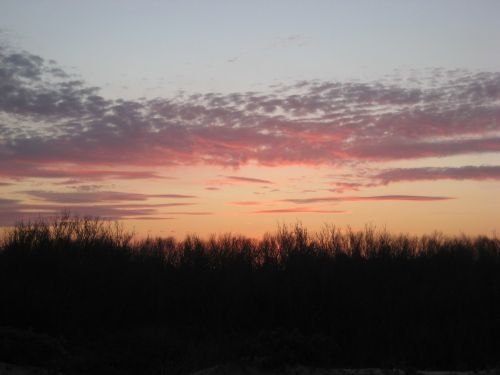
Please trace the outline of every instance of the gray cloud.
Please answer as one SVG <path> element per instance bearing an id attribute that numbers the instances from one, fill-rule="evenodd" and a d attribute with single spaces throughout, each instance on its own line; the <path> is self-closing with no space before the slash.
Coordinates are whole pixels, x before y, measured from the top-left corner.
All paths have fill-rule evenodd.
<path id="1" fill-rule="evenodd" d="M 194 205 L 194 203 L 185 202 L 151 203 L 143 202 L 149 198 L 170 198 L 183 199 L 191 197 L 189 196 L 171 194 L 159 195 L 126 195 L 129 193 L 111 192 L 103 192 L 102 196 L 91 193 L 76 195 L 72 193 L 64 193 L 38 192 L 24 192 L 42 199 L 43 203 L 27 203 L 19 200 L 0 198 L 0 227 L 13 225 L 21 221 L 35 220 L 39 218 L 60 216 L 64 212 L 69 212 L 74 215 L 98 216 L 104 219 L 117 220 L 127 220 L 148 217 L 160 219 L 167 219 L 163 215 L 173 215 L 172 220 L 175 216 L 190 215 L 210 215 L 212 212 L 188 211 L 180 211 L 164 212 L 163 209 L 171 209 Z M 129 203 L 131 201 L 140 203 Z"/>
<path id="2" fill-rule="evenodd" d="M 372 177 L 384 184 L 402 181 L 435 180 L 441 180 L 445 179 L 454 180 L 500 180 L 500 166 L 486 166 L 481 166 L 444 167 L 401 168 L 384 170 Z"/>
<path id="3" fill-rule="evenodd" d="M 253 211 L 249 213 L 256 214 L 295 214 L 293 213 L 300 214 L 308 213 L 321 214 L 342 214 L 347 213 L 347 211 L 339 210 L 323 210 L 314 208 L 302 207 L 291 207 L 293 208 L 272 209 Z"/>
<path id="4" fill-rule="evenodd" d="M 83 81 L 73 79 L 54 63 L 26 52 L 12 52 L 4 48 L 0 50 L 0 137 L 1 177 L 44 177 L 57 175 L 56 171 L 61 164 L 83 165 L 98 170 L 104 165 L 145 167 L 196 164 L 209 164 L 237 167 L 251 162 L 274 166 L 296 164 L 304 165 L 339 164 L 356 161 L 385 161 L 500 151 L 500 73 L 457 71 L 444 72 L 436 70 L 423 77 L 418 85 L 405 86 L 396 80 L 392 82 L 331 82 L 305 81 L 266 93 L 245 92 L 222 95 L 215 93 L 149 100 L 108 100 L 99 95 L 99 89 L 87 86 Z M 72 168 L 65 177 L 78 176 L 81 168 Z M 114 174 L 118 178 L 133 178 L 133 174 L 125 175 Z M 99 178 L 98 174 L 90 174 L 89 178 Z"/>
<path id="5" fill-rule="evenodd" d="M 271 184 L 274 182 L 268 180 L 262 179 L 253 178 L 237 176 L 225 176 L 227 179 L 238 182 L 249 183 Z"/>
<path id="6" fill-rule="evenodd" d="M 281 201 L 285 202 L 299 204 L 323 203 L 330 202 L 357 201 L 414 201 L 421 202 L 438 201 L 454 199 L 453 197 L 439 196 L 429 196 L 407 195 L 381 195 L 379 196 L 337 196 L 321 197 L 309 198 L 287 199 Z"/>
<path id="7" fill-rule="evenodd" d="M 32 197 L 55 203 L 92 203 L 126 201 L 144 201 L 151 198 L 174 199 L 186 199 L 195 198 L 197 196 L 176 194 L 146 194 L 122 192 L 108 191 L 72 192 L 31 191 L 24 191 L 23 193 Z"/>

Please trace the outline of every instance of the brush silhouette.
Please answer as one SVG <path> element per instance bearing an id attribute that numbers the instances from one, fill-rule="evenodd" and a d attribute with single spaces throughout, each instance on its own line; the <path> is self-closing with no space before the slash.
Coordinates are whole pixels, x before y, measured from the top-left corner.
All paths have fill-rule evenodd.
<path id="1" fill-rule="evenodd" d="M 70 370 L 97 372 L 112 368 L 131 373 L 145 373 L 160 368 L 179 373 L 229 361 L 251 361 L 270 367 L 296 363 L 329 367 L 399 367 L 455 370 L 498 367 L 500 347 L 500 239 L 485 237 L 450 237 L 439 234 L 419 236 L 395 235 L 368 227 L 361 231 L 326 226 L 320 233 L 311 234 L 299 224 L 290 227 L 284 226 L 258 240 L 227 234 L 204 239 L 191 235 L 182 240 L 171 238 L 151 238 L 136 240 L 118 224 L 94 218 L 81 218 L 67 215 L 53 220 L 22 223 L 4 233 L 0 253 L 0 326 L 11 328 L 0 329 L 0 348 L 8 341 L 1 332 L 28 332 L 54 338 L 68 354 L 51 362 Z M 23 357 L 0 349 L 0 360 L 23 361 Z"/>

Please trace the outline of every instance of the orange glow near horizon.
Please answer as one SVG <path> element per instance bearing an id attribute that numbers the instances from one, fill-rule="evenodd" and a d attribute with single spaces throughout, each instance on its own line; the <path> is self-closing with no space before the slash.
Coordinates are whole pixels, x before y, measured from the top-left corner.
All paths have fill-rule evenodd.
<path id="1" fill-rule="evenodd" d="M 247 91 L 228 93 L 180 93 L 176 96 L 132 99 L 109 98 L 100 95 L 100 88 L 74 78 L 55 62 L 27 52 L 3 48 L 0 43 L 0 70 L 5 83 L 0 92 L 0 227 L 39 216 L 53 216 L 63 211 L 121 221 L 140 236 L 172 235 L 178 237 L 194 232 L 201 236 L 229 232 L 255 237 L 276 229 L 278 224 L 301 222 L 315 232 L 325 224 L 362 228 L 366 224 L 384 227 L 393 232 L 420 233 L 438 231 L 451 234 L 492 234 L 500 229 L 500 73 L 434 69 L 409 76 L 399 73 L 373 81 L 349 80 L 343 82 L 312 79 L 273 85 L 261 92 Z"/>
<path id="2" fill-rule="evenodd" d="M 334 190 L 338 184 L 335 175 L 346 175 L 346 170 L 338 171 L 328 166 L 306 167 L 264 167 L 253 165 L 236 170 L 232 169 L 201 166 L 174 168 L 163 171 L 170 178 L 108 180 L 94 184 L 90 183 L 67 186 L 41 179 L 24 181 L 2 187 L 3 194 L 23 202 L 27 208 L 41 212 L 69 210 L 74 213 L 106 217 L 106 210 L 132 210 L 118 213 L 124 217 L 115 217 L 123 223 L 126 230 L 133 231 L 137 237 L 155 236 L 183 238 L 186 234 L 196 234 L 206 238 L 209 234 L 232 233 L 257 238 L 268 232 L 274 232 L 278 225 L 300 223 L 313 232 L 320 230 L 325 224 L 346 227 L 361 228 L 369 224 L 396 233 L 422 234 L 438 231 L 448 234 L 481 234 L 492 235 L 499 230 L 498 210 L 500 203 L 498 181 L 413 181 L 374 186 L 358 187 L 354 190 Z"/>

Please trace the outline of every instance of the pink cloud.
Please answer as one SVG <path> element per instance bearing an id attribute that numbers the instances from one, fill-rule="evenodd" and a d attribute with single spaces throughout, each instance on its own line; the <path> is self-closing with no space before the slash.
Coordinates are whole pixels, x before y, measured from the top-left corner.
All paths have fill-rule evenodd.
<path id="1" fill-rule="evenodd" d="M 232 181 L 242 182 L 247 183 L 258 183 L 267 184 L 271 184 L 274 183 L 268 180 L 253 178 L 237 176 L 226 176 L 226 178 Z"/>
<path id="2" fill-rule="evenodd" d="M 273 182 L 268 180 L 249 177 L 237 176 L 220 176 L 221 178 L 210 180 L 205 183 L 211 186 L 204 188 L 210 190 L 220 190 L 219 186 L 223 186 L 227 185 L 229 186 L 233 185 L 250 184 L 273 184 Z M 261 186 L 261 188 L 266 188 L 267 190 L 268 186 Z"/>
<path id="3" fill-rule="evenodd" d="M 106 170 L 104 169 L 87 169 L 80 164 L 74 165 L 70 168 L 61 166 L 57 160 L 49 163 L 42 163 L 41 165 L 34 160 L 30 161 L 22 161 L 0 162 L 0 176 L 12 178 L 28 178 L 26 177 L 51 179 L 72 178 L 65 183 L 67 184 L 73 184 L 88 180 L 121 179 L 171 179 L 171 177 L 161 176 L 153 172 L 147 171 Z M 60 162 L 64 163 L 64 159 Z"/>
<path id="4" fill-rule="evenodd" d="M 91 192 L 61 193 L 37 191 L 28 191 L 23 193 L 44 201 L 40 203 L 26 203 L 20 200 L 0 198 L 0 226 L 10 226 L 21 220 L 32 220 L 41 217 L 51 217 L 58 216 L 63 212 L 69 212 L 75 215 L 82 215 L 97 216 L 105 219 L 118 220 L 125 220 L 133 218 L 144 218 L 149 217 L 153 218 L 164 217 L 159 215 L 207 215 L 212 213 L 205 212 L 179 211 L 166 213 L 161 210 L 191 206 L 195 204 L 190 202 L 147 203 L 148 198 L 187 199 L 193 196 L 174 194 L 140 194 L 117 192 Z"/>
<path id="5" fill-rule="evenodd" d="M 339 210 L 324 210 L 312 208 L 302 207 L 295 207 L 291 208 L 273 209 L 253 211 L 249 213 L 256 214 L 277 214 L 300 213 L 306 213 L 327 214 L 340 214 L 347 213 L 347 211 Z"/>
<path id="6" fill-rule="evenodd" d="M 56 203 L 94 203 L 115 201 L 143 201 L 151 198 L 174 199 L 188 199 L 195 198 L 197 197 L 192 195 L 172 194 L 146 194 L 110 191 L 94 191 L 72 192 L 33 191 L 24 191 L 23 193 L 35 198 L 37 198 Z M 180 205 L 177 202 L 176 205 Z"/>
<path id="7" fill-rule="evenodd" d="M 394 182 L 405 181 L 432 180 L 441 180 L 445 179 L 456 180 L 500 180 L 500 166 L 481 166 L 444 167 L 405 168 L 384 170 L 372 177 L 381 181 L 381 183 L 386 184 Z"/>
<path id="8" fill-rule="evenodd" d="M 0 202 L 0 227 L 5 226 L 11 226 L 20 221 L 27 221 L 45 217 L 53 217 L 60 216 L 62 212 L 69 212 L 74 215 L 89 216 L 96 216 L 104 219 L 115 220 L 126 220 L 131 219 L 138 220 L 142 220 L 158 218 L 158 215 L 169 215 L 168 217 L 161 217 L 161 219 L 175 219 L 170 215 L 179 216 L 185 215 L 192 216 L 201 216 L 212 215 L 212 212 L 182 211 L 163 212 L 159 209 L 166 206 L 158 205 L 129 205 L 125 204 L 117 205 L 110 205 L 106 204 L 85 206 L 77 205 L 66 205 L 62 206 L 47 204 L 42 205 L 30 204 L 7 204 Z"/>
<path id="9" fill-rule="evenodd" d="M 63 71 L 48 66 L 42 58 L 25 52 L 17 53 L 0 50 L 0 69 L 6 73 L 2 79 L 5 89 L 0 91 L 0 109 L 6 119 L 0 126 L 0 176 L 4 178 L 24 178 L 28 177 L 77 179 L 132 178 L 162 178 L 150 170 L 157 167 L 201 164 L 237 167 L 251 163 L 269 166 L 300 165 L 350 165 L 354 162 L 403 160 L 500 151 L 500 73 L 457 71 L 444 72 L 434 71 L 422 79 L 420 87 L 406 87 L 400 82 L 333 82 L 305 81 L 265 93 L 195 94 L 190 96 L 149 100 L 112 100 L 100 96 L 99 89 L 69 78 Z M 271 181 L 248 177 L 226 176 L 225 182 L 271 184 Z M 28 133 L 8 122 L 9 118 L 42 124 Z M 129 171 L 129 167 L 146 168 L 145 172 Z M 33 68 L 27 72 L 27 64 Z"/>
<path id="10" fill-rule="evenodd" d="M 437 141 L 425 140 L 420 141 L 416 140 L 402 139 L 393 138 L 391 139 L 378 141 L 374 140 L 371 141 L 367 140 L 352 146 L 348 151 L 352 157 L 362 160 L 372 160 L 377 161 L 405 159 L 414 159 L 432 157 L 439 157 L 465 154 L 495 152 L 500 152 L 500 137 L 485 137 L 478 139 L 457 139 Z"/>
<path id="11" fill-rule="evenodd" d="M 200 216 L 211 215 L 215 214 L 213 212 L 203 211 L 194 212 L 186 211 L 177 211 L 173 212 L 165 212 L 165 214 L 172 215 L 183 215 Z"/>
<path id="12" fill-rule="evenodd" d="M 145 216 L 142 216 L 138 217 L 128 217 L 124 219 L 127 220 L 137 220 L 141 221 L 146 220 L 176 220 L 176 218 L 172 217 L 163 217 Z"/>
<path id="13" fill-rule="evenodd" d="M 435 196 L 402 195 L 383 195 L 379 196 L 349 196 L 341 197 L 337 196 L 329 197 L 306 198 L 288 199 L 281 200 L 284 202 L 299 204 L 321 203 L 328 202 L 356 201 L 417 201 L 421 202 L 432 201 L 438 201 L 454 199 L 453 197 Z"/>
<path id="14" fill-rule="evenodd" d="M 231 202 L 227 203 L 230 205 L 241 206 L 255 206 L 263 204 L 263 202 L 255 201 L 237 201 L 235 202 Z"/>
<path id="15" fill-rule="evenodd" d="M 75 215 L 82 215 L 97 216 L 104 219 L 119 220 L 134 216 L 146 216 L 159 214 L 158 207 L 150 205 L 144 205 L 140 207 L 133 205 L 129 206 L 125 204 L 121 205 L 93 205 L 89 206 L 73 205 L 66 205 L 62 206 L 50 204 L 24 204 L 20 203 L 7 205 L 0 202 L 0 226 L 10 226 L 20 221 L 33 220 L 42 217 L 52 217 L 61 215 L 62 212 L 70 212 Z"/>
<path id="16" fill-rule="evenodd" d="M 361 188 L 364 187 L 372 186 L 369 184 L 367 184 L 355 182 L 334 182 L 330 184 L 335 187 L 328 189 L 328 191 L 336 193 L 341 193 L 345 191 L 357 191 Z"/>

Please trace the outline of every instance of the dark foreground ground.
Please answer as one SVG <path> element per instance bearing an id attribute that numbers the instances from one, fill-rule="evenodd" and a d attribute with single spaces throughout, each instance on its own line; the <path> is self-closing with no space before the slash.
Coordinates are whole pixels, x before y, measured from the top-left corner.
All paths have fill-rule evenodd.
<path id="1" fill-rule="evenodd" d="M 6 233 L 0 248 L 0 361 L 14 369 L 33 368 L 72 374 L 186 374 L 198 371 L 222 371 L 224 364 L 271 374 L 293 368 L 305 369 L 362 368 L 401 369 L 407 374 L 422 370 L 493 370 L 500 366 L 500 240 L 495 238 L 446 237 L 436 234 L 422 237 L 394 236 L 368 228 L 360 233 L 329 228 L 312 236 L 302 227 L 282 228 L 258 241 L 228 234 L 203 241 L 192 236 L 180 241 L 172 239 L 153 239 L 135 242 L 116 225 L 98 220 L 65 217 L 54 221 L 20 225 Z"/>

